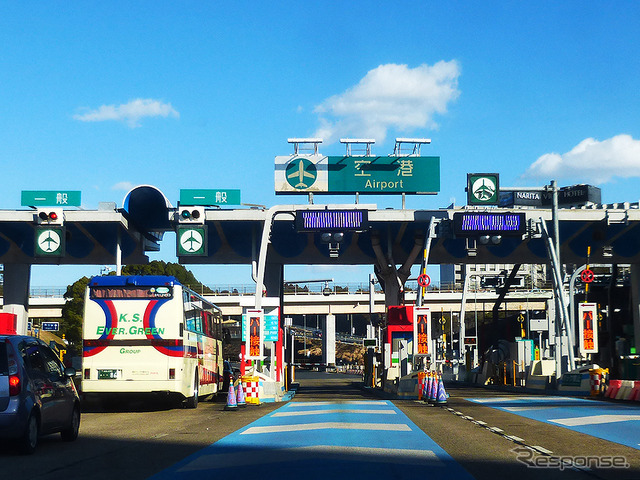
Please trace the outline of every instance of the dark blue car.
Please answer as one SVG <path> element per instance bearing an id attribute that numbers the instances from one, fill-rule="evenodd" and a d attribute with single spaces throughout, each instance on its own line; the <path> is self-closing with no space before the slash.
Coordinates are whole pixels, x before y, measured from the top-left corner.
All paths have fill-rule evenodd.
<path id="1" fill-rule="evenodd" d="M 72 441 L 77 438 L 80 424 L 80 400 L 73 381 L 76 371 L 72 368 L 65 368 L 51 349 L 41 340 L 29 336 L 13 335 L 0 335 L 0 438 L 17 440 L 18 446 L 23 453 L 33 453 L 37 445 L 39 436 L 59 432 L 63 441 Z"/>

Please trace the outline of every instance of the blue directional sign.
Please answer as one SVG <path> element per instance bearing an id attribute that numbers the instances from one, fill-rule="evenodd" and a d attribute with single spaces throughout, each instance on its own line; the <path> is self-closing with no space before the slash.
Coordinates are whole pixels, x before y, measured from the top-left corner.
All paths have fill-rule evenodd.
<path id="1" fill-rule="evenodd" d="M 59 322 L 55 322 L 52 321 L 48 322 L 42 322 L 41 325 L 41 329 L 44 331 L 59 331 Z"/>

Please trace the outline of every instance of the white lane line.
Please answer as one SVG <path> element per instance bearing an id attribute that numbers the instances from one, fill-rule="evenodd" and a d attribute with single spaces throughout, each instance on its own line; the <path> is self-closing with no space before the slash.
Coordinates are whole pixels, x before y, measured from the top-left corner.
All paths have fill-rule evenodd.
<path id="1" fill-rule="evenodd" d="M 324 429 L 365 430 L 394 431 L 411 431 L 411 428 L 405 424 L 389 424 L 367 423 L 352 423 L 330 422 L 290 425 L 283 425 L 267 426 L 251 427 L 239 434 L 243 435 L 286 432 L 303 431 L 307 431 Z"/>
<path id="2" fill-rule="evenodd" d="M 528 411 L 546 410 L 555 408 L 557 407 L 551 406 L 524 406 L 522 407 L 503 407 L 504 410 L 513 412 Z"/>
<path id="3" fill-rule="evenodd" d="M 548 421 L 566 426 L 574 426 L 595 425 L 609 423 L 620 422 L 632 420 L 640 420 L 640 415 L 625 415 L 604 414 L 600 415 L 570 418 L 552 419 Z"/>
<path id="4" fill-rule="evenodd" d="M 185 472 L 216 469 L 243 466 L 291 462 L 302 460 L 315 459 L 322 457 L 328 462 L 338 459 L 342 461 L 359 461 L 369 463 L 387 463 L 427 465 L 431 467 L 445 467 L 445 465 L 432 450 L 425 450 L 362 447 L 319 445 L 315 446 L 299 447 L 253 451 L 249 454 L 245 451 L 229 453 L 218 453 L 201 455 L 178 470 L 178 472 Z"/>
<path id="5" fill-rule="evenodd" d="M 394 410 L 370 409 L 329 409 L 325 410 L 313 410 L 291 411 L 274 412 L 270 417 L 283 417 L 300 416 L 319 415 L 339 413 L 368 414 L 378 414 L 395 415 L 398 413 Z"/>
<path id="6" fill-rule="evenodd" d="M 532 446 L 529 448 L 531 448 L 541 453 L 549 455 L 553 454 L 553 452 L 540 446 Z"/>
<path id="7" fill-rule="evenodd" d="M 313 402 L 289 402 L 287 405 L 288 408 L 297 407 L 335 405 L 389 405 L 389 402 L 385 401 L 341 401 L 343 402 L 335 401 L 317 401 Z"/>
<path id="8" fill-rule="evenodd" d="M 550 404 L 556 408 L 558 403 L 564 404 L 565 403 L 577 403 L 587 405 L 592 405 L 591 401 L 574 397 L 548 397 L 526 396 L 513 396 L 511 397 L 503 396 L 495 397 L 486 398 L 482 397 L 472 398 L 466 398 L 466 400 L 475 402 L 476 403 L 488 403 L 486 404 L 505 402 L 518 402 L 525 401 L 531 404 L 539 405 Z"/>
<path id="9" fill-rule="evenodd" d="M 532 397 L 526 396 L 513 396 L 511 397 L 501 397 L 481 398 L 483 397 L 477 398 L 471 398 L 466 399 L 477 403 L 496 403 L 509 401 L 530 400 L 532 399 Z"/>

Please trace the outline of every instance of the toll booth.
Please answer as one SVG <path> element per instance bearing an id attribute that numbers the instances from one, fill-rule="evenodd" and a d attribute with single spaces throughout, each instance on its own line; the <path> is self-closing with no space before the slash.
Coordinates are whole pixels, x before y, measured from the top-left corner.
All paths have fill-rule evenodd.
<path id="1" fill-rule="evenodd" d="M 0 312 L 0 334 L 7 335 L 17 335 L 17 315 L 12 313 Z"/>
<path id="2" fill-rule="evenodd" d="M 386 380 L 391 381 L 404 376 L 412 371 L 413 353 L 413 337 L 414 333 L 413 324 L 413 305 L 388 307 L 387 322 L 386 331 L 384 335 L 384 365 L 386 373 Z"/>

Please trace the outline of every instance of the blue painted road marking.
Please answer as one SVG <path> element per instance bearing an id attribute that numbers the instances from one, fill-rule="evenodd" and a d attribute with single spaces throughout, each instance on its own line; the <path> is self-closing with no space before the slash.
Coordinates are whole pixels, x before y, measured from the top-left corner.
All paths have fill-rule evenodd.
<path id="1" fill-rule="evenodd" d="M 596 437 L 631 447 L 640 450 L 640 405 L 614 403 L 567 397 L 509 396 L 482 398 L 467 398 L 466 400 L 481 404 L 543 422 L 560 426 Z"/>
<path id="2" fill-rule="evenodd" d="M 440 480 L 473 478 L 439 446 L 389 401 L 354 401 L 350 402 L 291 402 L 152 477 L 156 480 L 192 479 L 194 475 L 221 478 L 248 478 L 307 479 L 348 478 L 352 479 L 393 478 L 403 479 L 432 478 Z"/>

